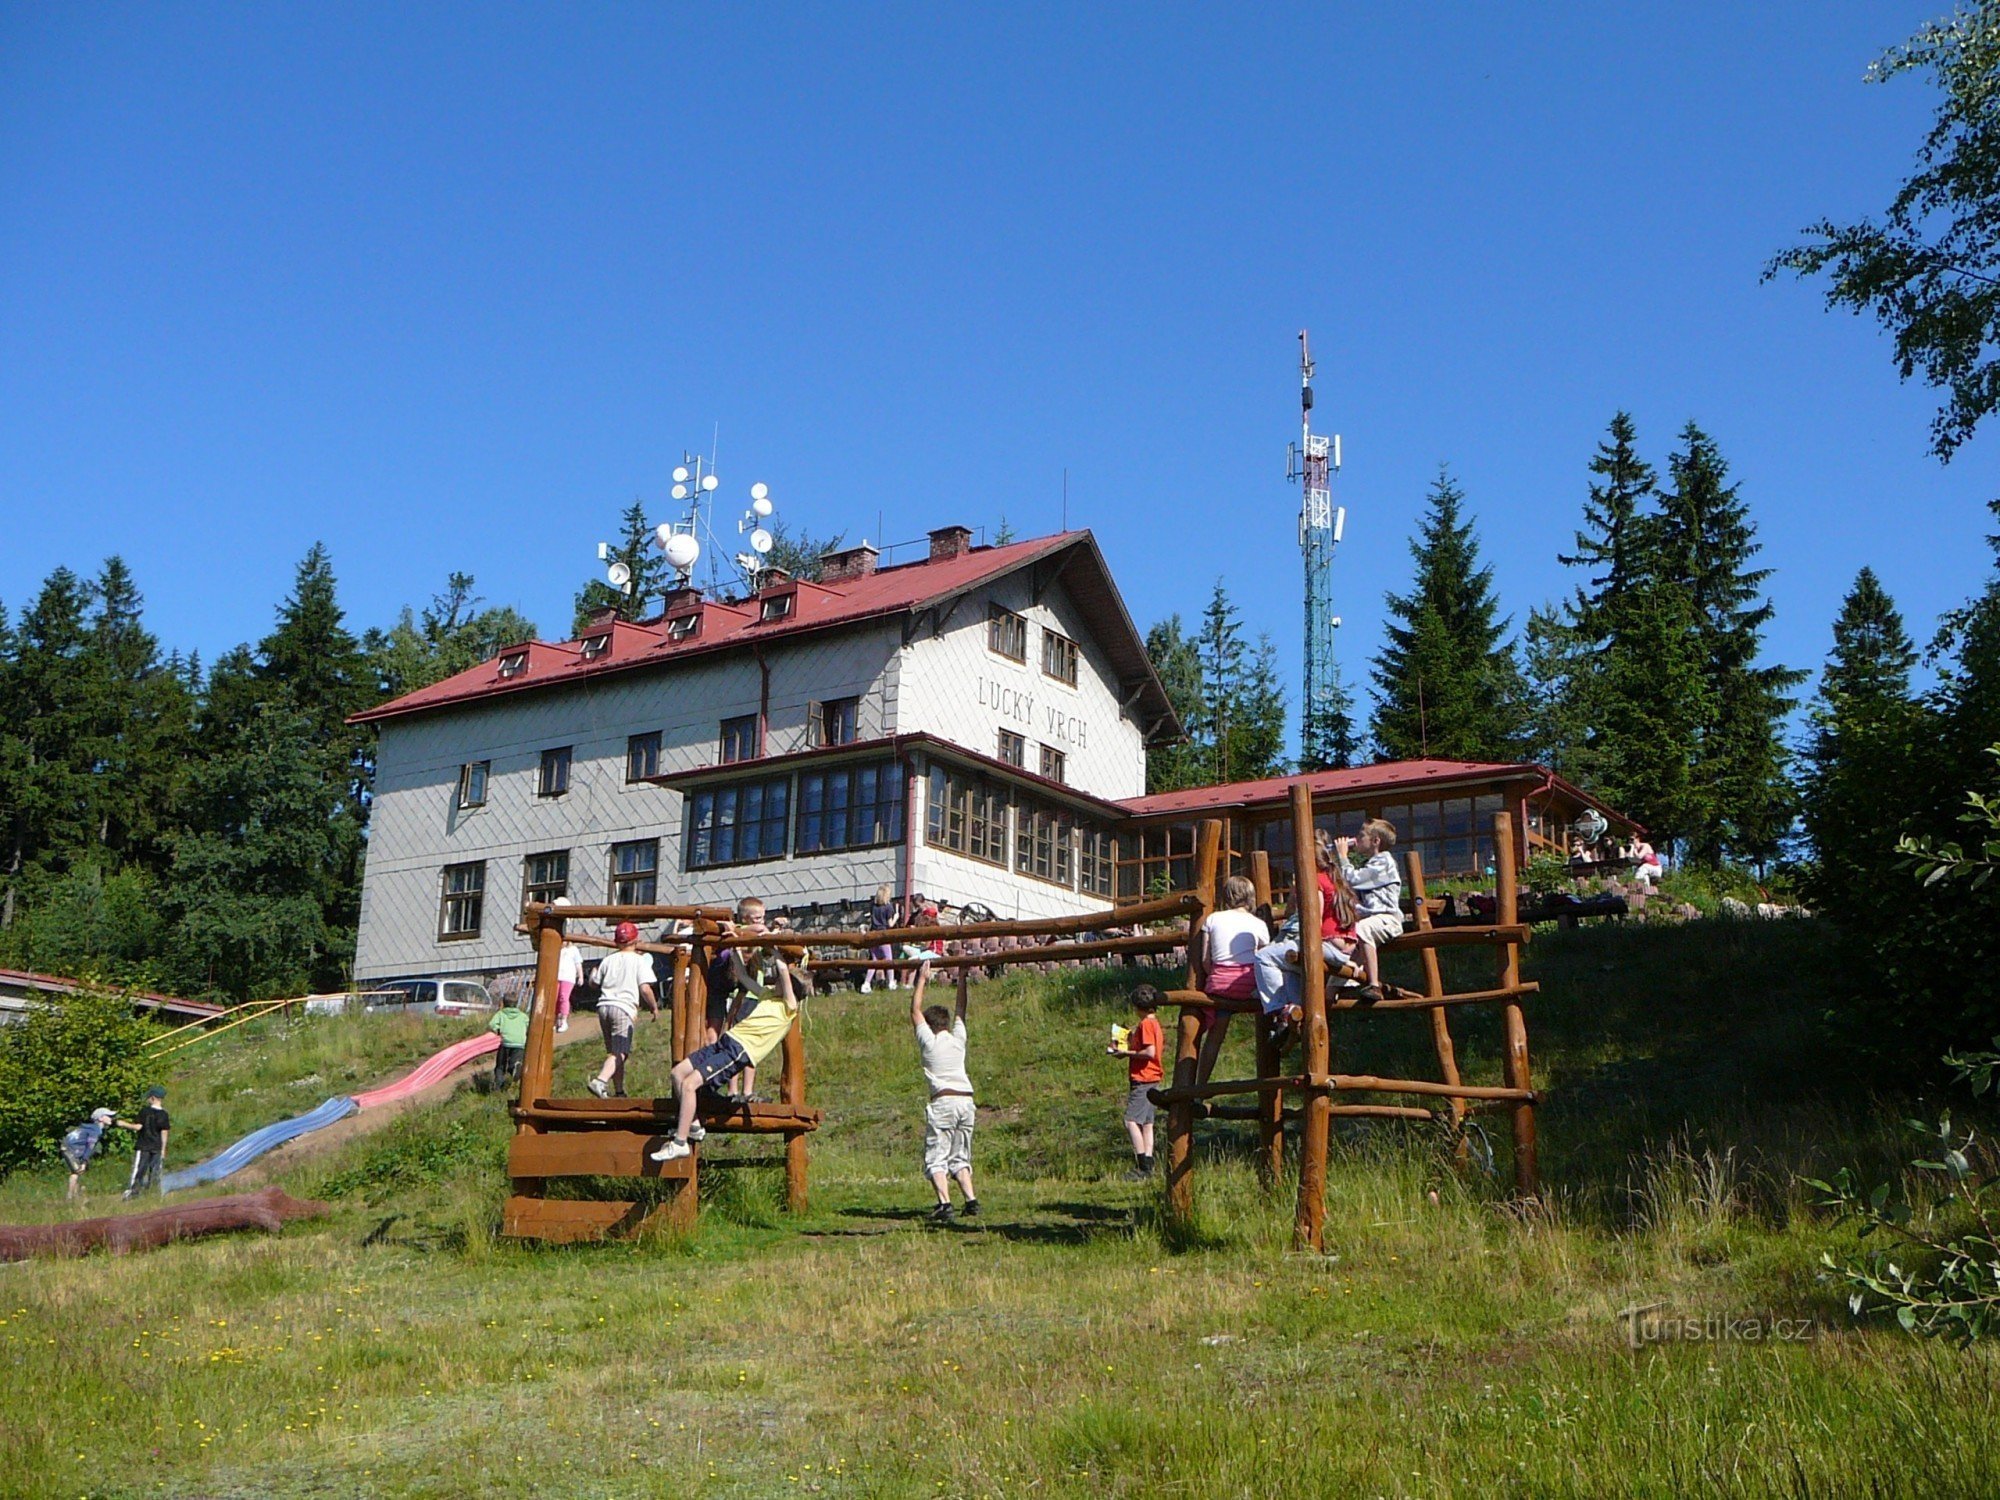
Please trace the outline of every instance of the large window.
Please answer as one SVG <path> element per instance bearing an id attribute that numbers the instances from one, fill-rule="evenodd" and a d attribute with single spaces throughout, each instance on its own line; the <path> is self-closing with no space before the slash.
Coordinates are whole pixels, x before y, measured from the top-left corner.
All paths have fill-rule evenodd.
<path id="1" fill-rule="evenodd" d="M 462 766 L 458 785 L 457 804 L 462 810 L 482 806 L 486 803 L 490 770 L 490 761 L 469 762 Z"/>
<path id="2" fill-rule="evenodd" d="M 1059 782 L 1066 782 L 1066 753 L 1044 744 L 1039 747 L 1040 751 L 1039 757 L 1040 773 L 1044 778 Z"/>
<path id="3" fill-rule="evenodd" d="M 800 854 L 895 843 L 903 837 L 905 780 L 902 765 L 894 760 L 858 767 L 800 774 L 796 852 Z"/>
<path id="4" fill-rule="evenodd" d="M 655 731 L 628 737 L 628 745 L 626 778 L 628 782 L 636 782 L 659 774 L 662 733 Z"/>
<path id="5" fill-rule="evenodd" d="M 1014 731 L 1000 728 L 997 732 L 997 758 L 1012 766 L 1024 768 L 1026 763 L 1025 748 L 1026 742 L 1024 736 Z"/>
<path id="6" fill-rule="evenodd" d="M 932 769 L 928 817 L 927 842 L 975 859 L 1004 866 L 1007 862 L 1007 798 L 1004 791 L 981 780 L 940 766 Z"/>
<path id="7" fill-rule="evenodd" d="M 726 765 L 756 758 L 758 717 L 754 713 L 722 720 L 720 728 L 719 762 Z"/>
<path id="8" fill-rule="evenodd" d="M 476 861 L 445 866 L 442 871 L 439 934 L 442 939 L 451 940 L 477 938 L 481 927 L 486 861 Z"/>
<path id="9" fill-rule="evenodd" d="M 786 851 L 790 780 L 782 777 L 769 780 L 734 784 L 695 792 L 688 797 L 687 858 L 690 870 L 782 858 Z"/>
<path id="10" fill-rule="evenodd" d="M 1119 841 L 1117 895 L 1120 900 L 1139 900 L 1151 895 L 1192 889 L 1194 882 L 1194 824 L 1185 823 L 1150 827 Z"/>
<path id="11" fill-rule="evenodd" d="M 565 794 L 569 788 L 572 759 L 572 747 L 564 746 L 545 750 L 541 753 L 537 789 L 539 796 L 556 796 Z"/>
<path id="12" fill-rule="evenodd" d="M 1044 674 L 1073 687 L 1078 683 L 1078 647 L 1074 641 L 1059 633 L 1044 627 L 1042 631 L 1042 669 Z"/>
<path id="13" fill-rule="evenodd" d="M 657 899 L 658 839 L 647 839 L 612 844 L 610 855 L 610 903 L 614 905 L 653 905 Z"/>
<path id="14" fill-rule="evenodd" d="M 1069 887 L 1074 887 L 1074 867 L 1071 834 L 1072 824 L 1068 814 L 1042 807 L 1024 806 L 1016 809 L 1016 872 Z"/>
<path id="15" fill-rule="evenodd" d="M 1025 618 L 996 604 L 989 605 L 988 642 L 989 649 L 1012 660 L 1025 663 L 1027 656 L 1027 623 Z"/>
<path id="16" fill-rule="evenodd" d="M 569 852 L 564 850 L 531 855 L 524 860 L 524 903 L 528 905 L 546 905 L 568 893 Z"/>
<path id="17" fill-rule="evenodd" d="M 1109 898 L 1115 894 L 1117 839 L 1111 834 L 1086 827 L 1079 831 L 1079 887 L 1084 893 Z"/>
<path id="18" fill-rule="evenodd" d="M 815 702 L 811 706 L 809 722 L 809 741 L 814 746 L 837 746 L 853 743 L 858 737 L 858 697 L 846 697 Z"/>

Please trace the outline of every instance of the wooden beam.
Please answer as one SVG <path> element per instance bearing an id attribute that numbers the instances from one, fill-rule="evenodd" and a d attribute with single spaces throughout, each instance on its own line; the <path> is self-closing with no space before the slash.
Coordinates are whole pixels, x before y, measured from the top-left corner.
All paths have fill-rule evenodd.
<path id="1" fill-rule="evenodd" d="M 1282 1176 L 1284 1137 L 1283 1131 L 1284 1105 L 1282 1093 L 1269 1091 L 1260 1095 L 1255 1110 L 1259 1127 L 1259 1169 L 1265 1186 L 1269 1188 Z M 1282 1066 L 1282 1057 L 1269 1027 L 1260 1020 L 1256 1026 L 1255 1067 L 1259 1078 L 1277 1076 Z M 1249 855 L 1249 874 L 1252 882 L 1256 907 L 1261 912 L 1268 912 L 1272 895 L 1269 853 L 1259 847 Z M 1252 1001 L 1254 1007 L 1261 1012 L 1261 1003 Z"/>
<path id="2" fill-rule="evenodd" d="M 1381 951 L 1388 953 L 1417 952 L 1460 946 L 1492 946 L 1503 943 L 1525 944 L 1532 939 L 1532 927 L 1508 920 L 1502 923 L 1476 926 L 1456 926 L 1406 932 L 1380 945 Z"/>
<path id="3" fill-rule="evenodd" d="M 1436 1003 L 1430 1011 L 1433 1040 L 1444 1081 L 1453 1085 L 1461 1082 L 1445 1006 Z M 1431 930 L 1431 912 L 1426 890 L 1422 857 L 1419 851 L 1412 849 L 1405 856 L 1406 875 L 1413 898 L 1413 916 L 1419 932 Z M 1435 949 L 1425 948 L 1421 955 L 1427 998 L 1435 1002 L 1444 998 L 1440 964 Z M 1462 1169 L 1468 1159 L 1468 1144 L 1461 1129 L 1466 1107 L 1464 1101 L 1453 1098 L 1449 1106 L 1455 1137 L 1455 1157 Z"/>
<path id="4" fill-rule="evenodd" d="M 606 1130 L 526 1132 L 514 1136 L 509 1148 L 509 1177 L 538 1178 L 593 1176 L 682 1179 L 692 1175 L 692 1157 L 659 1164 L 648 1157 L 668 1136 L 664 1129 L 658 1131 Z"/>
<path id="5" fill-rule="evenodd" d="M 668 1202 L 647 1213 L 639 1204 L 623 1201 L 551 1199 L 516 1194 L 508 1199 L 503 1210 L 502 1234 L 507 1237 L 536 1239 L 551 1243 L 574 1243 L 628 1236 L 653 1223 L 691 1228 L 695 1189 L 692 1182 L 680 1188 Z"/>
<path id="6" fill-rule="evenodd" d="M 796 929 L 780 933 L 738 934 L 730 939 L 731 946 L 744 948 L 841 946 L 857 948 L 973 938 L 1060 935 L 1094 932 L 1183 917 L 1199 903 L 1194 893 L 1181 893 L 1128 906 L 1069 916 L 1013 921 L 889 929 L 877 932 L 803 932 Z"/>
<path id="7" fill-rule="evenodd" d="M 1059 962 L 1122 954 L 1165 952 L 1184 946 L 1188 939 L 1182 931 L 1043 945 L 919 959 L 871 960 L 864 957 L 814 959 L 810 965 L 814 972 L 859 969 L 881 969 L 914 970 L 927 960 L 935 971 L 971 969 L 987 966 L 1037 962 Z"/>
<path id="8" fill-rule="evenodd" d="M 733 910 L 723 906 L 669 905 L 658 904 L 636 905 L 547 905 L 536 903 L 523 907 L 521 921 L 532 928 L 545 916 L 553 916 L 556 920 L 573 919 L 630 920 L 634 922 L 674 919 L 696 920 L 701 918 L 724 919 L 733 917 Z"/>
<path id="9" fill-rule="evenodd" d="M 1193 1209 L 1193 1106 L 1184 1099 L 1170 1106 L 1167 1129 L 1168 1143 L 1165 1185 L 1168 1214 L 1183 1223 L 1190 1222 Z M 1197 978 L 1194 960 L 1195 933 L 1215 903 L 1222 828 L 1218 819 L 1205 819 L 1198 824 L 1195 859 L 1197 905 L 1189 911 L 1186 941 L 1189 951 L 1188 985 L 1193 989 Z M 1172 1078 L 1176 1091 L 1192 1087 L 1195 1083 L 1202 1030 L 1200 1015 L 1194 1008 L 1181 1008 Z"/>
<path id="10" fill-rule="evenodd" d="M 1294 781 L 1291 788 L 1295 902 L 1300 917 L 1300 962 L 1304 994 L 1304 1062 L 1308 1073 L 1317 1077 L 1330 1071 L 1330 1041 L 1327 1020 L 1321 914 L 1315 878 L 1315 829 L 1311 785 L 1303 778 Z M 1308 1098 L 1302 1123 L 1300 1184 L 1294 1227 L 1294 1246 L 1318 1253 L 1323 1247 L 1324 1192 L 1331 1100 L 1316 1092 Z"/>
<path id="11" fill-rule="evenodd" d="M 558 975 L 565 931 L 560 919 L 543 919 L 536 936 L 537 961 L 534 988 L 535 1001 L 531 1011 L 528 1035 L 523 1057 L 518 1099 L 534 1098 L 548 1094 L 552 1082 L 555 1014 L 557 1009 Z"/>
<path id="12" fill-rule="evenodd" d="M 1508 1002 L 1504 1012 L 1506 1042 L 1505 1075 L 1510 1086 L 1519 1091 L 1521 1102 L 1512 1115 L 1517 1191 L 1525 1197 L 1534 1197 L 1539 1191 L 1538 1164 L 1531 1073 L 1524 1014 L 1518 1002 Z M 1495 834 L 1498 918 L 1503 925 L 1515 924 L 1518 914 L 1518 869 L 1516 864 L 1513 820 L 1505 811 L 1495 815 Z M 1519 946 L 1509 942 L 1501 951 L 1497 975 L 1501 989 L 1519 985 Z"/>
<path id="13" fill-rule="evenodd" d="M 800 1025 L 795 1021 L 783 1037 L 780 1091 L 783 1104 L 797 1116 L 804 1115 L 806 1094 L 805 1053 Z M 806 1212 L 808 1197 L 806 1131 L 794 1130 L 786 1134 L 786 1172 L 787 1206 L 789 1212 L 800 1214 Z"/>

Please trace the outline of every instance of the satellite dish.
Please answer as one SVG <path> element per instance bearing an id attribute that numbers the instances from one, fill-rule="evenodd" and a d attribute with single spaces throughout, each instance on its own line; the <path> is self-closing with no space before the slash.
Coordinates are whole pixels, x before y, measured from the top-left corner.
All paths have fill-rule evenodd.
<path id="1" fill-rule="evenodd" d="M 673 528 L 670 524 L 664 523 L 655 528 L 655 538 L 657 543 L 663 550 L 667 548 L 674 533 Z"/>
<path id="2" fill-rule="evenodd" d="M 672 497 L 677 500 L 685 500 L 689 493 L 689 487 L 684 483 L 676 483 L 671 490 Z"/>
<path id="3" fill-rule="evenodd" d="M 767 500 L 769 492 L 768 485 L 759 481 L 751 486 L 750 493 L 753 502 Z M 768 510 L 759 512 L 759 514 L 768 514 Z"/>
<path id="4" fill-rule="evenodd" d="M 684 466 L 677 466 L 672 472 L 672 477 L 675 482 L 684 484 L 690 477 L 690 470 Z"/>
<path id="5" fill-rule="evenodd" d="M 632 576 L 630 567 L 625 563 L 620 561 L 611 564 L 607 570 L 607 578 L 612 586 L 623 589 L 629 585 Z"/>
<path id="6" fill-rule="evenodd" d="M 773 504 L 767 497 L 759 496 L 754 498 L 751 507 L 753 514 L 760 518 L 767 518 L 772 515 L 774 508 Z"/>
<path id="7" fill-rule="evenodd" d="M 770 532 L 760 527 L 751 532 L 749 542 L 753 552 L 760 555 L 769 553 L 772 549 L 774 540 Z"/>
<path id="8" fill-rule="evenodd" d="M 703 476 L 700 482 L 701 490 L 711 492 L 719 486 L 719 479 L 715 474 L 711 473 Z"/>
<path id="9" fill-rule="evenodd" d="M 668 562 L 676 569 L 685 572 L 691 569 L 699 559 L 700 549 L 697 538 L 690 533 L 675 533 L 664 544 Z"/>
<path id="10" fill-rule="evenodd" d="M 762 565 L 761 559 L 754 552 L 744 554 L 737 554 L 735 560 L 739 568 L 746 573 L 756 573 Z"/>

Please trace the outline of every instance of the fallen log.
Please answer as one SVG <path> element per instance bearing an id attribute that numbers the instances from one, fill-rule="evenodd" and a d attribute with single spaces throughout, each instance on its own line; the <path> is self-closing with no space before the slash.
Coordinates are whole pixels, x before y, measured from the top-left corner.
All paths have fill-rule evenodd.
<path id="1" fill-rule="evenodd" d="M 331 1212 L 331 1206 L 317 1200 L 296 1200 L 274 1186 L 255 1193 L 227 1196 L 174 1207 L 69 1222 L 22 1226 L 0 1226 L 0 1262 L 20 1260 L 39 1255 L 76 1256 L 101 1248 L 119 1254 L 158 1247 L 177 1240 L 247 1229 L 277 1232 L 286 1221 L 318 1217 Z"/>

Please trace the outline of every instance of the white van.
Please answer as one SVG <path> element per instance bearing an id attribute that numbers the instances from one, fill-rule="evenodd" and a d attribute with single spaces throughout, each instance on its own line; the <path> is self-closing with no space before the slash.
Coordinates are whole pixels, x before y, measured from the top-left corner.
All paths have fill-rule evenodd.
<path id="1" fill-rule="evenodd" d="M 372 988 L 347 995 L 314 997 L 306 1005 L 307 1014 L 395 1014 L 459 1018 L 491 1014 L 497 1007 L 483 984 L 475 980 L 434 978 L 387 981 Z"/>

